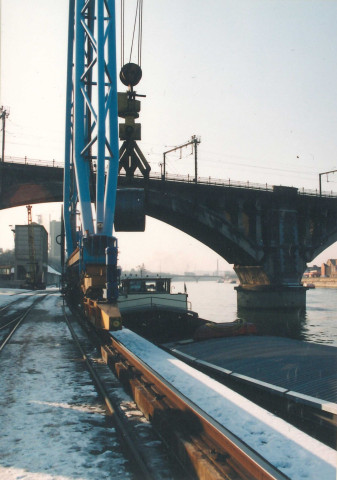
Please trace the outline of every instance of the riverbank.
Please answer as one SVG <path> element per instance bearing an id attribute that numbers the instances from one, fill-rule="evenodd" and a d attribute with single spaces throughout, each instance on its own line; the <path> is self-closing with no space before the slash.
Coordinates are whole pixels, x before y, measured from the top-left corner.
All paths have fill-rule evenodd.
<path id="1" fill-rule="evenodd" d="M 301 283 L 306 284 L 311 284 L 315 285 L 316 288 L 337 288 L 337 278 L 327 277 L 320 277 L 316 278 L 309 278 L 311 279 L 303 278 Z"/>

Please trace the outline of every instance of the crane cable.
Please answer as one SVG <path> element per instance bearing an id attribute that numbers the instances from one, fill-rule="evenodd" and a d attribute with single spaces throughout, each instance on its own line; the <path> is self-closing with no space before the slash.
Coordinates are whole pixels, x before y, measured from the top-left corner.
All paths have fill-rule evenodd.
<path id="1" fill-rule="evenodd" d="M 131 63 L 131 60 L 133 49 L 135 35 L 137 22 L 138 17 L 138 60 L 137 62 L 140 67 L 141 65 L 142 41 L 142 29 L 143 7 L 143 0 L 137 0 L 136 10 L 135 14 L 132 37 L 129 60 L 129 63 Z M 124 64 L 125 46 L 125 0 L 121 0 L 121 68 Z"/>
<path id="2" fill-rule="evenodd" d="M 139 66 L 141 66 L 141 62 L 142 46 L 142 37 L 143 9 L 143 0 L 140 0 L 139 9 L 139 17 L 138 36 L 138 62 Z"/>
<path id="3" fill-rule="evenodd" d="M 124 64 L 124 0 L 121 0 L 121 66 L 125 65 Z"/>

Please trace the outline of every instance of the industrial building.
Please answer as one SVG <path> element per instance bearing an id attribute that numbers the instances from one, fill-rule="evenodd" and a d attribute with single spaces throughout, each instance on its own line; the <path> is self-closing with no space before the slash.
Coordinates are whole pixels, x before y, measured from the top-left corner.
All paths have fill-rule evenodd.
<path id="1" fill-rule="evenodd" d="M 27 225 L 15 225 L 15 250 L 14 273 L 14 282 L 16 287 L 37 288 L 45 288 L 47 280 L 48 256 L 48 234 L 45 228 L 41 225 L 34 223 Z"/>

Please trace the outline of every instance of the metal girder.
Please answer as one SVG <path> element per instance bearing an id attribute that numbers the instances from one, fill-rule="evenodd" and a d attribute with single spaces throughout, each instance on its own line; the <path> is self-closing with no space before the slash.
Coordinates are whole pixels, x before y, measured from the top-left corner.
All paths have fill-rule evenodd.
<path id="1" fill-rule="evenodd" d="M 115 0 L 69 0 L 68 65 L 67 80 L 64 194 L 64 216 L 67 252 L 69 256 L 76 246 L 75 239 L 77 204 L 81 215 L 82 233 L 86 235 L 112 235 L 117 185 L 119 151 L 118 142 L 117 72 L 116 57 Z M 93 160 L 95 161 L 96 175 L 96 195 L 94 199 L 90 190 L 91 184 L 91 172 L 94 167 Z M 93 214 L 92 203 L 95 203 L 95 211 Z"/>

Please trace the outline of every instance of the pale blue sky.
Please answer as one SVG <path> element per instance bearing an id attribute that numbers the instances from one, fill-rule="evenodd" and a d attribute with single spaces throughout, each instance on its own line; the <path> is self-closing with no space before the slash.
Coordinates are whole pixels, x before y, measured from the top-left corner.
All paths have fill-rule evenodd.
<path id="1" fill-rule="evenodd" d="M 337 0 L 144 0 L 143 50 L 142 57 L 143 78 L 138 87 L 139 92 L 148 96 L 142 100 L 141 122 L 143 139 L 139 144 L 155 171 L 159 171 L 163 151 L 185 142 L 194 134 L 200 135 L 202 141 L 199 147 L 199 175 L 261 183 L 280 184 L 313 189 L 318 188 L 318 173 L 337 168 L 337 58 Z M 51 160 L 63 161 L 68 1 L 47 2 L 42 0 L 2 0 L 1 32 L 2 36 L 1 103 L 10 107 L 5 154 Z M 127 268 L 143 263 L 150 268 L 215 269 L 217 256 L 197 242 L 165 225 L 148 218 L 146 234 L 120 234 L 120 263 Z M 3 234 L 0 247 L 10 246 L 12 242 L 10 228 L 6 233 L 6 224 L 26 222 L 26 208 L 0 212 Z M 186 149 L 182 158 L 173 154 L 168 157 L 168 173 L 193 174 L 193 158 Z M 32 214 L 58 215 L 59 207 L 35 207 Z M 337 175 L 323 182 L 323 190 L 336 190 Z M 127 17 L 131 20 L 136 0 L 127 0 Z M 337 249 L 333 247 L 319 258 L 337 256 Z M 128 26 L 127 42 L 132 35 Z"/>

